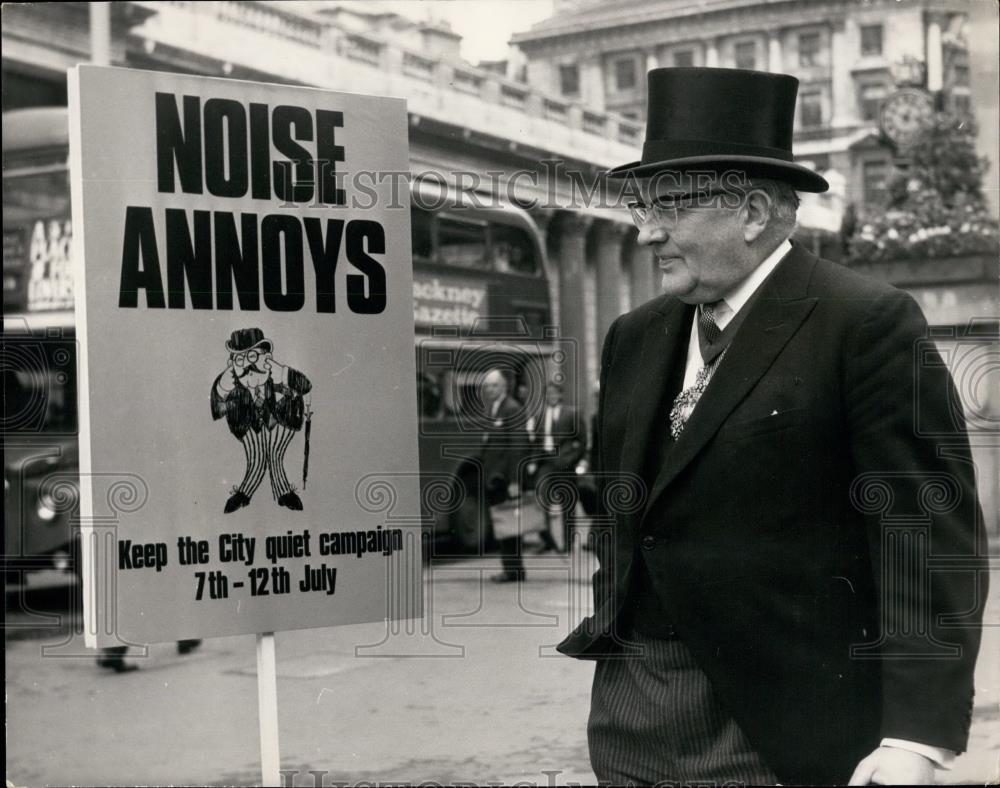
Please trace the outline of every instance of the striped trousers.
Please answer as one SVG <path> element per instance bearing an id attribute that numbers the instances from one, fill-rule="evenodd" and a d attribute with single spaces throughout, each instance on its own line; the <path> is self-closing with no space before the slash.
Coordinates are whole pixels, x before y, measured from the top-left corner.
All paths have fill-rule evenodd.
<path id="1" fill-rule="evenodd" d="M 629 639 L 644 647 L 641 655 L 599 661 L 595 670 L 588 730 L 591 765 L 599 781 L 617 784 L 652 785 L 659 783 L 695 783 L 703 785 L 752 785 L 775 784 L 777 779 L 751 746 L 734 720 L 719 707 L 708 679 L 682 641 L 651 639 L 633 631 Z"/>
<path id="2" fill-rule="evenodd" d="M 241 441 L 246 457 L 246 469 L 244 477 L 237 489 L 250 499 L 263 480 L 265 473 L 269 475 L 273 497 L 276 501 L 281 496 L 293 490 L 283 465 L 285 452 L 297 432 L 280 424 L 276 424 L 270 429 L 263 427 L 258 433 L 253 429 L 248 430 Z"/>

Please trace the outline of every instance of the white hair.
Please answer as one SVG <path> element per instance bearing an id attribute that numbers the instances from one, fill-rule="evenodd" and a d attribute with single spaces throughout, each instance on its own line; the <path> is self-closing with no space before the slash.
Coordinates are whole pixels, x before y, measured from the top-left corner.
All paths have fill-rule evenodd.
<path id="1" fill-rule="evenodd" d="M 798 195 L 789 183 L 765 178 L 750 178 L 748 192 L 756 189 L 764 192 L 769 198 L 771 205 L 771 217 L 769 223 L 791 234 L 795 230 L 797 218 L 797 210 L 800 202 Z"/>
<path id="2" fill-rule="evenodd" d="M 508 389 L 508 381 L 502 370 L 498 368 L 494 368 L 489 370 L 483 379 L 484 383 L 489 381 L 492 379 L 497 380 L 501 385 L 505 393 Z"/>

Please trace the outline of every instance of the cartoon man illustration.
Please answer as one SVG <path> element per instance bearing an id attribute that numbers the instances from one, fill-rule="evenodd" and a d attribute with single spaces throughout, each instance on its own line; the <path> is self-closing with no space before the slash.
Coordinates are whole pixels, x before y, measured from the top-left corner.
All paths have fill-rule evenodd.
<path id="1" fill-rule="evenodd" d="M 276 361 L 272 356 L 273 344 L 258 327 L 235 330 L 226 345 L 230 355 L 227 366 L 215 380 L 211 392 L 211 409 L 213 420 L 225 417 L 231 433 L 242 443 L 246 457 L 246 470 L 242 481 L 232 492 L 223 510 L 227 514 L 247 505 L 268 472 L 273 496 L 278 504 L 292 510 L 303 510 L 302 502 L 288 479 L 284 466 L 284 455 L 291 441 L 304 424 L 308 427 L 308 406 L 304 398 L 311 390 L 311 383 L 305 375 Z M 308 428 L 305 441 L 308 447 Z"/>

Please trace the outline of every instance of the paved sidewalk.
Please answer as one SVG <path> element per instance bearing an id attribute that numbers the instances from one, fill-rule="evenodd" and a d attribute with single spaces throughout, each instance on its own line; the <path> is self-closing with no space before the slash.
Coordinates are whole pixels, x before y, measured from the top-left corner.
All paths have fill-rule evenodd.
<path id="1" fill-rule="evenodd" d="M 311 769 L 321 773 L 323 783 L 404 781 L 473 782 L 591 783 L 585 730 L 593 665 L 553 655 L 551 647 L 588 608 L 589 584 L 569 579 L 568 565 L 561 557 L 547 557 L 522 588 L 487 582 L 499 562 L 489 559 L 437 568 L 428 590 L 434 631 L 404 628 L 387 639 L 383 624 L 277 633 L 282 767 L 296 772 L 295 785 L 314 785 Z M 259 784 L 254 637 L 211 639 L 191 655 L 179 656 L 171 644 L 152 645 L 138 672 L 118 675 L 96 669 L 92 656 L 42 656 L 42 646 L 59 642 L 60 637 L 35 638 L 7 638 L 7 779 L 17 785 Z M 980 783 L 998 780 L 1000 749 L 1000 628 L 988 629 L 977 675 L 978 692 L 969 753 L 959 758 L 952 771 L 940 773 L 942 781 Z M 993 593 L 990 620 L 997 622 L 1000 594 Z M 60 651 L 78 651 L 72 642 Z"/>
<path id="2" fill-rule="evenodd" d="M 585 729 L 592 665 L 555 655 L 551 648 L 569 628 L 571 601 L 564 558 L 545 559 L 555 569 L 533 570 L 519 601 L 517 585 L 494 585 L 487 578 L 500 567 L 496 560 L 454 564 L 435 571 L 431 599 L 436 626 L 433 632 L 398 632 L 387 640 L 384 624 L 277 633 L 279 713 L 283 768 L 301 772 L 295 784 L 313 785 L 309 770 L 325 770 L 324 785 L 340 781 L 534 782 L 548 785 L 547 771 L 558 774 L 558 782 L 594 782 L 587 755 Z M 118 675 L 96 669 L 92 657 L 42 657 L 42 647 L 60 638 L 7 641 L 7 775 L 16 785 L 77 784 L 260 784 L 254 637 L 207 639 L 199 650 L 182 658 L 171 644 L 152 645 L 137 672 Z M 588 586 L 571 585 L 579 597 L 589 593 Z"/>

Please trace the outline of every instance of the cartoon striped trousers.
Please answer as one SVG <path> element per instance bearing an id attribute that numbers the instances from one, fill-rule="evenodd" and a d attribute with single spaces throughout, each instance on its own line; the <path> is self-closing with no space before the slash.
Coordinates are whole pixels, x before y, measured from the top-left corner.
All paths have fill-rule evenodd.
<path id="1" fill-rule="evenodd" d="M 271 429 L 264 427 L 258 432 L 253 429 L 248 430 L 241 441 L 246 455 L 246 469 L 244 478 L 236 490 L 251 498 L 264 479 L 265 472 L 269 475 L 273 498 L 277 501 L 283 495 L 293 491 L 284 468 L 284 455 L 297 431 L 276 423 Z"/>

